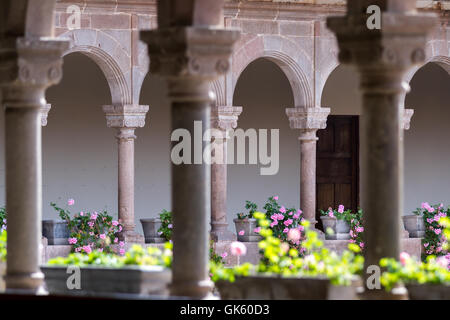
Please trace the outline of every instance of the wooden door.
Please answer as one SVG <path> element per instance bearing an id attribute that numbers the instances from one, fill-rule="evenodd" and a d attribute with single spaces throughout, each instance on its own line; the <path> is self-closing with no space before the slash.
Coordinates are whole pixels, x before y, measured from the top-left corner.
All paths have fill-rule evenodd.
<path id="1" fill-rule="evenodd" d="M 318 130 L 317 155 L 317 168 L 316 176 L 317 180 L 316 193 L 316 218 L 318 222 L 318 228 L 322 229 L 319 209 L 326 210 L 330 207 L 337 208 L 341 203 L 346 207 L 356 211 L 359 205 L 359 120 L 358 116 L 329 116 L 327 120 L 327 125 L 326 129 Z"/>

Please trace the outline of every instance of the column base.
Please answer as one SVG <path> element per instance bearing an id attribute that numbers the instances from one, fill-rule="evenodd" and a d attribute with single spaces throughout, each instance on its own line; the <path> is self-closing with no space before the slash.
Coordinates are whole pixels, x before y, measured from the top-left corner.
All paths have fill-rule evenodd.
<path id="1" fill-rule="evenodd" d="M 44 280 L 44 275 L 41 271 L 34 273 L 7 274 L 4 278 L 6 286 L 6 293 L 35 294 L 42 294 L 46 292 L 43 288 Z"/>
<path id="2" fill-rule="evenodd" d="M 137 233 L 133 231 L 125 231 L 118 235 L 120 240 L 125 242 L 126 243 L 134 243 L 143 244 L 145 243 L 145 239 L 144 236 Z"/>
<path id="3" fill-rule="evenodd" d="M 236 234 L 235 234 L 227 229 L 221 229 L 219 230 L 212 230 L 210 234 L 211 236 L 211 240 L 215 241 L 213 242 L 224 241 L 236 241 L 237 237 Z"/>
<path id="4" fill-rule="evenodd" d="M 200 282 L 192 281 L 182 281 L 174 282 L 169 286 L 170 292 L 171 297 L 187 297 L 197 299 L 211 299 L 213 296 L 212 292 L 215 285 L 209 280 L 199 281 Z"/>
<path id="5" fill-rule="evenodd" d="M 408 293 L 405 287 L 400 286 L 395 288 L 394 287 L 391 291 L 387 291 L 383 289 L 375 289 L 371 290 L 362 288 L 362 287 L 358 288 L 357 296 L 362 300 L 408 300 Z"/>

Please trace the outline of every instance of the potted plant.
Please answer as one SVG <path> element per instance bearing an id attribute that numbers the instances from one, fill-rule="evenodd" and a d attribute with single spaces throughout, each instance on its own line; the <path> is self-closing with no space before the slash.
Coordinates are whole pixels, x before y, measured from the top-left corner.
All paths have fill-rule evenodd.
<path id="1" fill-rule="evenodd" d="M 124 252 L 124 243 L 119 241 L 119 234 L 123 228 L 119 221 L 115 220 L 105 211 L 99 212 L 95 211 L 92 213 L 82 211 L 73 215 L 66 209 L 59 208 L 55 203 L 51 203 L 51 206 L 58 212 L 61 219 L 67 222 L 67 226 L 70 233 L 66 243 L 72 245 L 72 252 L 80 252 L 89 253 L 97 249 L 106 253 L 116 252 L 123 254 Z M 74 202 L 69 200 L 69 205 Z"/>
<path id="2" fill-rule="evenodd" d="M 70 230 L 69 232 L 68 222 L 64 215 L 61 214 L 61 212 L 65 212 L 65 210 L 57 207 L 55 203 L 50 203 L 50 207 L 51 206 L 58 212 L 61 219 L 59 220 L 42 220 L 42 234 L 48 241 L 48 245 L 68 245 L 68 240 L 70 236 Z M 68 199 L 68 206 L 72 206 L 74 203 L 74 199 Z"/>
<path id="3" fill-rule="evenodd" d="M 351 238 L 350 234 L 350 230 L 351 210 L 343 210 L 345 209 L 343 205 L 339 205 L 338 209 L 334 211 L 331 207 L 326 211 L 320 210 L 321 214 L 321 218 L 325 233 L 325 238 L 328 240 L 347 240 Z"/>
<path id="4" fill-rule="evenodd" d="M 431 207 L 428 202 L 422 202 L 421 208 L 417 208 L 412 215 L 406 215 L 402 216 L 403 223 L 405 228 L 408 232 L 410 238 L 423 238 L 425 235 L 425 230 L 426 232 L 424 221 L 424 214 L 432 213 L 439 207 L 435 205 Z"/>
<path id="5" fill-rule="evenodd" d="M 5 230 L 0 230 L 0 292 L 3 292 L 5 289 L 5 283 L 3 277 L 5 276 L 6 272 L 6 256 L 7 252 L 6 247 L 7 235 L 7 231 Z"/>
<path id="6" fill-rule="evenodd" d="M 380 261 L 380 266 L 386 269 L 381 276 L 381 283 L 387 291 L 399 283 L 403 283 L 406 287 L 408 291 L 409 298 L 413 300 L 450 300 L 450 254 L 438 257 L 431 255 L 427 256 L 425 261 L 420 261 L 414 258 L 410 257 L 406 252 L 401 253 L 399 261 L 392 258 L 385 258 Z M 444 250 L 449 250 L 450 228 L 450 219 L 446 217 L 441 217 L 439 221 L 446 239 L 447 239 L 443 245 Z"/>
<path id="7" fill-rule="evenodd" d="M 257 232 L 257 220 L 252 217 L 257 208 L 256 204 L 252 202 L 247 200 L 246 203 L 245 208 L 249 210 L 248 214 L 240 213 L 237 214 L 237 218 L 233 220 L 234 222 L 237 235 L 237 240 L 243 242 L 259 242 L 262 238 L 255 230 L 255 228 Z"/>
<path id="8" fill-rule="evenodd" d="M 323 243 L 319 239 L 317 233 L 309 230 L 309 222 L 305 220 L 301 223 L 306 232 L 306 237 L 301 244 L 307 255 L 301 258 L 299 251 L 288 244 L 273 236 L 273 232 L 270 228 L 270 221 L 266 219 L 264 213 L 258 212 L 254 214 L 261 228 L 260 233 L 264 239 L 258 244 L 264 254 L 258 265 L 252 265 L 248 263 L 231 268 L 225 268 L 219 264 L 212 264 L 211 270 L 212 278 L 218 289 L 222 299 L 325 299 L 338 296 L 342 299 L 356 297 L 357 274 L 362 272 L 364 258 L 356 254 L 361 251 L 355 243 L 348 246 L 354 251 L 346 251 L 340 256 L 323 247 Z M 299 240 L 300 235 L 297 229 L 290 229 L 289 236 L 290 240 Z M 246 252 L 236 243 L 236 254 Z M 333 289 L 333 286 L 341 286 L 337 289 Z"/>
<path id="9" fill-rule="evenodd" d="M 171 281 L 172 244 L 166 243 L 164 251 L 152 246 L 145 249 L 138 245 L 133 245 L 131 249 L 122 256 L 95 250 L 88 254 L 78 253 L 72 253 L 66 258 L 60 257 L 50 260 L 47 265 L 41 268 L 45 276 L 45 281 L 48 292 L 53 295 L 105 296 L 110 297 L 129 295 L 134 296 L 142 296 L 155 295 L 164 297 L 168 296 L 168 285 Z M 75 279 L 69 289 L 70 275 L 68 267 L 79 268 L 79 281 L 78 286 Z"/>
<path id="10" fill-rule="evenodd" d="M 145 238 L 145 243 L 163 243 L 169 240 L 171 238 L 167 236 L 169 231 L 169 226 L 172 227 L 171 220 L 171 212 L 164 209 L 156 218 L 140 219 L 142 226 Z"/>

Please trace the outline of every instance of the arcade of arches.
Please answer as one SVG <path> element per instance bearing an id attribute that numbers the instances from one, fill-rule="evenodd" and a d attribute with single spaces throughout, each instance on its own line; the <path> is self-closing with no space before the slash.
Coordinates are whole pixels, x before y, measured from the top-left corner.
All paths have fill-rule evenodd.
<path id="1" fill-rule="evenodd" d="M 54 32 L 55 38 L 62 41 L 59 47 L 45 49 L 64 61 L 59 85 L 56 78 L 41 87 L 54 86 L 46 90 L 47 109 L 42 108 L 42 218 L 55 219 L 48 202 L 76 198 L 74 209 L 104 209 L 117 214 L 125 223 L 125 239 L 131 243 L 143 241 L 139 219 L 154 217 L 163 209 L 179 210 L 181 205 L 186 205 L 186 215 L 201 207 L 192 219 L 199 217 L 199 225 L 191 228 L 211 228 L 212 235 L 227 246 L 234 236 L 233 217 L 244 209 L 245 199 L 261 204 L 269 197 L 276 194 L 288 205 L 302 208 L 308 220 L 315 221 L 317 210 L 342 203 L 355 208 L 360 205 L 360 193 L 366 192 L 360 181 L 367 171 L 359 169 L 360 155 L 368 141 L 360 131 L 363 97 L 358 89 L 361 80 L 346 61 L 334 32 L 344 32 L 335 25 L 327 29 L 327 17 L 345 15 L 345 4 L 333 1 L 316 4 L 309 1 L 263 1 L 225 1 L 223 15 L 214 20 L 228 30 L 240 29 L 240 39 L 233 32 L 220 34 L 220 46 L 212 42 L 214 64 L 186 67 L 189 71 L 208 74 L 197 78 L 204 85 L 191 89 L 201 91 L 205 84 L 210 85 L 216 97 L 212 110 L 213 125 L 222 130 L 231 127 L 280 130 L 280 158 L 278 174 L 271 176 L 261 176 L 257 165 L 212 166 L 212 181 L 208 180 L 207 166 L 199 166 L 188 173 L 170 167 L 170 129 L 176 109 L 170 104 L 172 98 L 188 99 L 189 93 L 180 89 L 190 76 L 183 76 L 161 62 L 158 46 L 164 44 L 155 31 L 139 34 L 140 30 L 158 29 L 156 1 L 82 1 L 81 27 L 72 31 L 67 27 L 68 7 L 81 1 L 56 1 L 45 0 L 54 10 L 54 29 L 45 25 L 35 29 L 38 36 L 49 36 Z M 415 73 L 406 76 L 412 90 L 401 103 L 400 127 L 404 128 L 405 162 L 403 203 L 397 205 L 402 214 L 408 214 L 423 201 L 446 202 L 450 191 L 450 174 L 444 160 L 450 153 L 450 130 L 445 122 L 450 114 L 450 30 L 448 26 L 448 7 L 422 8 L 419 4 L 418 12 L 435 13 L 440 21 L 418 52 L 414 52 Z M 328 164 L 321 141 L 322 136 L 339 121 L 349 121 L 352 150 L 352 158 L 347 159 L 352 172 L 342 187 L 335 181 L 323 178 L 340 172 L 329 173 L 330 167 L 341 168 Z M 16 184 L 7 185 L 6 178 L 9 166 L 0 161 L 0 204 L 8 202 L 7 189 L 18 191 Z M 3 111 L 0 115 L 0 135 L 0 159 L 8 158 L 6 135 L 17 134 L 15 130 L 9 131 Z M 194 190 L 177 189 L 171 182 L 171 171 L 180 181 L 193 174 L 199 181 Z M 190 193 L 207 194 L 207 183 L 211 184 L 211 211 L 205 203 L 210 197 L 195 196 L 190 207 L 187 198 Z M 16 210 L 37 210 L 34 204 L 28 202 Z M 201 262 L 205 252 L 199 249 L 192 259 Z M 3 94 L 4 103 L 11 103 L 11 95 L 6 88 Z M 166 76 L 174 71 L 168 86 L 158 75 Z M 198 35 L 194 31 L 189 40 L 195 48 Z M 205 106 L 208 100 L 203 91 L 198 102 Z M 39 197 L 32 189 L 40 183 L 32 180 L 29 193 Z M 200 232 L 191 241 L 204 241 L 204 233 Z M 408 244 L 404 238 L 408 250 L 415 250 L 416 242 Z M 30 67 L 35 76 L 39 77 L 40 68 Z M 202 269 L 195 272 L 195 279 L 203 278 Z M 192 295 L 201 295 L 201 289 L 195 288 Z M 189 126 L 187 117 L 179 126 Z M 174 279 L 182 283 L 188 276 Z M 175 250 L 183 261 L 188 258 Z M 160 28 L 166 27 L 160 17 Z M 32 245 L 21 242 L 18 247 Z M 337 187 L 348 191 L 335 192 Z M 19 201 L 11 195 L 11 202 Z"/>

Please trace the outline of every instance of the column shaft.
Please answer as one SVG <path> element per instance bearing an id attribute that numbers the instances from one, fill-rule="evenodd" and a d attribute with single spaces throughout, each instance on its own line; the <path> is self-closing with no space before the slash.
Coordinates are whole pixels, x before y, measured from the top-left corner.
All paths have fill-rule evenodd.
<path id="1" fill-rule="evenodd" d="M 317 223 L 316 218 L 316 146 L 317 142 L 316 131 L 308 131 L 300 136 L 301 163 L 300 174 L 300 205 L 304 215 L 305 219 L 311 222 L 312 227 Z"/>
<path id="2" fill-rule="evenodd" d="M 9 99 L 8 89 L 4 91 L 5 123 L 6 189 L 6 209 L 8 213 L 8 236 L 7 243 L 8 251 L 6 284 L 8 289 L 23 289 L 35 292 L 39 290 L 43 282 L 43 276 L 39 268 L 41 256 L 40 251 L 41 237 L 42 197 L 41 132 L 41 105 L 38 100 L 44 101 L 43 92 L 34 92 L 39 96 L 31 100 L 25 95 L 25 91 L 19 93 L 13 89 L 13 98 Z"/>

